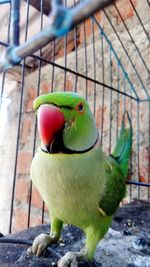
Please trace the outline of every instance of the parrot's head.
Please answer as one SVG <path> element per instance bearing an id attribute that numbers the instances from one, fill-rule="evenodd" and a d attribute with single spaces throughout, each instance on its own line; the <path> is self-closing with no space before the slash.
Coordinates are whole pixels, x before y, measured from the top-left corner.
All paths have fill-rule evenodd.
<path id="1" fill-rule="evenodd" d="M 81 153 L 89 150 L 94 146 L 97 141 L 98 137 L 98 132 L 95 121 L 94 117 L 86 100 L 82 97 L 76 93 L 66 92 L 55 92 L 39 96 L 34 102 L 33 107 L 37 115 L 38 123 L 38 128 L 41 140 L 43 150 L 49 153 L 58 153 L 62 152 L 67 153 Z"/>

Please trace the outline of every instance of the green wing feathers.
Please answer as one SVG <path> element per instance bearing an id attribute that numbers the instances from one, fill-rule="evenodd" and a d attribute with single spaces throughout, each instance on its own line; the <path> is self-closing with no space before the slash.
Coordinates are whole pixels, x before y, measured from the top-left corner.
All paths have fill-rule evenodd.
<path id="1" fill-rule="evenodd" d="M 131 152 L 132 144 L 132 128 L 130 119 L 127 111 L 126 111 L 123 116 L 122 126 L 119 138 L 118 139 L 116 144 L 112 153 L 112 155 L 116 160 L 119 164 L 122 171 L 125 177 L 127 176 L 128 172 L 128 165 Z"/>
<path id="2" fill-rule="evenodd" d="M 126 190 L 126 185 L 124 176 L 121 171 L 119 164 L 111 157 L 110 156 L 104 166 L 106 178 L 106 183 L 105 192 L 99 203 L 100 208 L 102 208 L 108 216 L 109 215 L 113 215 L 116 210 L 117 209 L 120 202 L 123 198 L 125 196 Z"/>
<path id="3" fill-rule="evenodd" d="M 125 112 L 123 118 L 121 132 L 111 156 L 108 157 L 104 167 L 105 171 L 106 179 L 106 183 L 105 192 L 102 198 L 99 203 L 100 208 L 104 210 L 107 215 L 113 215 L 116 210 L 117 209 L 120 202 L 123 198 L 125 196 L 126 188 L 126 179 L 128 172 L 128 165 L 131 152 L 132 142 L 132 129 L 131 122 L 129 116 L 127 112 Z"/>

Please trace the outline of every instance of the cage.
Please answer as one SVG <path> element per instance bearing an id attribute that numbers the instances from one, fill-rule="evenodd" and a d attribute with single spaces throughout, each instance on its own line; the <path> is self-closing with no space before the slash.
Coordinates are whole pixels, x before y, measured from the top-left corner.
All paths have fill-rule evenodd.
<path id="1" fill-rule="evenodd" d="M 49 20 L 48 15 L 51 9 L 51 1 L 36 1 L 28 0 L 20 2 L 20 34 L 18 24 L 13 21 L 12 10 L 19 10 L 19 1 L 0 1 L 0 20 L 1 24 L 0 49 L 2 55 L 1 68 L 3 72 L 0 77 L 1 102 L 0 125 L 0 172 L 1 182 L 0 205 L 0 231 L 5 234 L 28 228 L 42 223 L 49 222 L 48 212 L 39 194 L 30 181 L 29 173 L 31 161 L 39 142 L 37 130 L 36 119 L 32 109 L 32 102 L 39 94 L 56 91 L 76 91 L 87 99 L 95 116 L 101 139 L 101 144 L 104 151 L 109 155 L 118 136 L 124 111 L 128 110 L 133 126 L 133 141 L 132 152 L 127 183 L 128 193 L 122 204 L 130 202 L 135 198 L 150 201 L 150 102 L 149 79 L 149 34 L 148 30 L 149 24 L 149 1 L 116 1 L 110 6 L 97 11 L 93 14 L 88 14 L 80 23 L 76 23 L 72 29 L 67 28 L 45 45 L 41 44 L 41 48 L 26 56 L 27 44 L 38 43 L 37 34 L 47 27 Z M 20 36 L 20 46 L 22 50 L 22 62 L 8 47 L 18 48 L 19 43 L 16 36 Z M 63 2 L 67 8 L 79 6 L 87 1 L 67 1 Z"/>

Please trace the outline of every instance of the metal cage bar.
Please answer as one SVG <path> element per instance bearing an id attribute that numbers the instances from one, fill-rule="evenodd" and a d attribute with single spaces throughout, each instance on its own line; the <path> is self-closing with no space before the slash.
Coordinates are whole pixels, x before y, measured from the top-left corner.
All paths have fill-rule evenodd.
<path id="1" fill-rule="evenodd" d="M 69 10 L 66 8 L 62 8 L 59 0 L 58 2 L 54 1 L 54 8 L 51 13 L 51 20 L 50 25 L 45 28 L 39 33 L 29 40 L 25 42 L 25 43 L 10 50 L 8 49 L 5 56 L 1 61 L 0 67 L 0 71 L 7 69 L 14 65 L 19 63 L 24 58 L 32 54 L 45 45 L 49 42 L 53 41 L 56 38 L 68 32 L 71 28 L 80 23 L 94 13 L 99 9 L 103 8 L 113 2 L 112 0 L 101 0 L 97 1 L 95 0 L 91 2 L 90 0 L 86 0 L 73 8 Z M 14 6 L 13 13 L 16 12 L 17 14 L 19 0 L 14 1 Z M 15 24 L 12 22 L 12 26 L 16 26 L 18 24 L 18 20 L 15 20 Z M 17 28 L 17 34 L 15 42 L 18 42 L 17 37 L 18 39 L 18 25 Z M 11 19 L 14 21 L 14 14 Z"/>

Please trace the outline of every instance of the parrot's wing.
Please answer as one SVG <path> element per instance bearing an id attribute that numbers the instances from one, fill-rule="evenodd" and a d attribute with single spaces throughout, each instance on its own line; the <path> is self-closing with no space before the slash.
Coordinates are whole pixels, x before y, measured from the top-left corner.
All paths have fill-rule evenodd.
<path id="1" fill-rule="evenodd" d="M 105 163 L 104 169 L 106 177 L 105 193 L 104 194 L 99 202 L 99 207 L 100 211 L 104 212 L 104 214 L 109 215 L 113 215 L 116 210 L 118 207 L 120 202 L 125 195 L 126 190 L 125 179 L 125 178 L 122 171 L 121 170 L 119 165 L 116 160 L 112 157 L 108 157 Z"/>
<path id="2" fill-rule="evenodd" d="M 110 157 L 106 158 L 104 165 L 105 176 L 106 178 L 106 183 L 105 192 L 102 198 L 99 203 L 99 207 L 108 215 L 112 215 L 116 210 L 120 202 L 125 195 L 126 187 L 125 185 L 128 172 L 128 167 L 131 152 L 132 144 L 132 127 L 130 118 L 128 112 L 126 111 L 123 116 L 122 125 L 119 137 L 118 138 L 115 146 Z"/>

